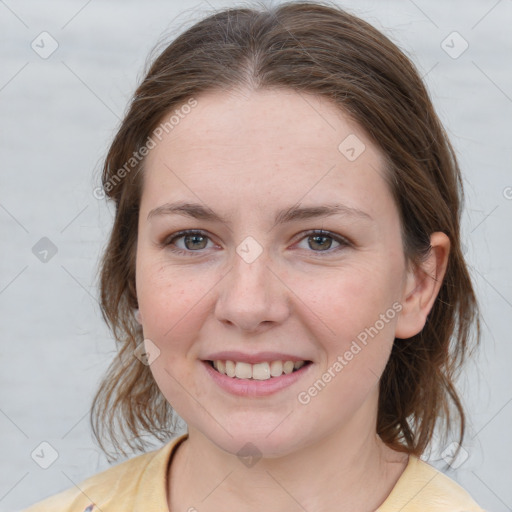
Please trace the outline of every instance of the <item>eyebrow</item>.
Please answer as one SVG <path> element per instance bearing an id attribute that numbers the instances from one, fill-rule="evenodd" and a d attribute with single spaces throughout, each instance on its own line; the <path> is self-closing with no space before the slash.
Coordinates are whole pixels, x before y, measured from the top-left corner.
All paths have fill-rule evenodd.
<path id="1" fill-rule="evenodd" d="M 369 220 L 373 220 L 369 214 L 361 210 L 341 204 L 326 204 L 316 206 L 302 207 L 295 205 L 279 211 L 275 217 L 274 226 L 285 223 L 300 220 L 305 220 L 315 218 L 321 218 L 336 215 L 348 216 L 361 219 Z M 230 221 L 201 204 L 180 201 L 172 203 L 166 203 L 151 210 L 146 218 L 149 220 L 157 216 L 174 214 L 201 220 L 211 221 L 215 221 L 230 225 Z"/>

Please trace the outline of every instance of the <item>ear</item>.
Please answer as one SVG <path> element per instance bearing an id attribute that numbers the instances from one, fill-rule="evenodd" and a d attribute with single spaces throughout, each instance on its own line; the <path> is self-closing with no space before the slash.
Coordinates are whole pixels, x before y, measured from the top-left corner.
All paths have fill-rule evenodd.
<path id="1" fill-rule="evenodd" d="M 395 337 L 403 339 L 409 338 L 417 334 L 423 329 L 428 315 L 432 308 L 441 287 L 448 263 L 450 248 L 450 240 L 444 232 L 436 232 L 431 235 L 430 240 L 431 249 L 426 259 L 421 263 L 419 267 L 408 270 L 402 294 L 402 308 L 396 324 Z"/>
<path id="2" fill-rule="evenodd" d="M 140 309 L 134 309 L 133 311 L 135 319 L 138 323 L 142 325 L 142 319 L 141 314 L 139 310 Z"/>

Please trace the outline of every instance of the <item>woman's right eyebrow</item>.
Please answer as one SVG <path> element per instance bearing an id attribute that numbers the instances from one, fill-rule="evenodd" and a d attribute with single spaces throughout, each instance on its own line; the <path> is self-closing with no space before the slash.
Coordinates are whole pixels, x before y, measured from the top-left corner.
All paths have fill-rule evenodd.
<path id="1" fill-rule="evenodd" d="M 334 204 L 329 204 L 306 206 L 293 205 L 278 212 L 275 218 L 274 227 L 284 223 L 315 218 L 322 218 L 335 215 L 348 216 L 373 222 L 373 218 L 367 213 L 359 209 L 347 206 L 339 203 Z M 201 220 L 216 221 L 228 225 L 232 223 L 203 204 L 179 201 L 172 203 L 166 203 L 151 210 L 146 218 L 149 220 L 160 215 L 179 215 Z"/>

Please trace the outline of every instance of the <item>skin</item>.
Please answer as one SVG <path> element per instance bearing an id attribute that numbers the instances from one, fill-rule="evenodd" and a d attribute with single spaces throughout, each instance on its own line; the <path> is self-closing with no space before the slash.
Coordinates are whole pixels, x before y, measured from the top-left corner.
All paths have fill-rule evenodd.
<path id="1" fill-rule="evenodd" d="M 265 510 L 321 512 L 331 510 L 371 511 L 383 503 L 407 465 L 408 456 L 388 448 L 376 433 L 378 382 L 388 359 L 395 338 L 408 338 L 421 330 L 439 290 L 449 254 L 449 239 L 442 233 L 432 233 L 432 252 L 421 268 L 411 268 L 403 253 L 398 211 L 384 178 L 383 155 L 360 127 L 324 99 L 291 91 L 210 92 L 197 98 L 198 105 L 152 149 L 146 160 L 138 231 L 136 285 L 143 333 L 161 351 L 150 367 L 161 392 L 188 425 L 189 437 L 178 449 L 169 469 L 168 499 L 170 510 Z M 216 350 L 283 351 L 313 362 L 309 376 L 269 397 L 235 397 L 216 386 L 199 361 Z M 403 307 L 306 406 L 296 396 L 313 384 L 347 350 L 360 332 L 373 325 L 397 302 Z M 346 214 L 299 220 L 273 226 L 276 212 L 300 202 L 302 207 L 336 202 L 365 212 L 370 218 Z M 226 219 L 228 223 L 168 214 L 147 216 L 156 207 L 178 200 L 200 203 Z M 366 148 L 356 160 L 350 162 L 337 147 L 350 134 L 355 134 Z M 264 252 L 249 264 L 235 250 L 248 235 L 255 239 Z M 246 467 L 235 454 L 249 441 L 257 447 L 262 457 L 253 467 Z M 205 239 L 177 239 L 167 246 L 172 234 L 185 229 L 203 230 Z M 328 231 L 326 240 L 304 232 L 319 228 Z M 344 236 L 351 243 L 343 245 L 328 235 Z M 188 252 L 182 255 L 172 252 L 172 247 Z"/>

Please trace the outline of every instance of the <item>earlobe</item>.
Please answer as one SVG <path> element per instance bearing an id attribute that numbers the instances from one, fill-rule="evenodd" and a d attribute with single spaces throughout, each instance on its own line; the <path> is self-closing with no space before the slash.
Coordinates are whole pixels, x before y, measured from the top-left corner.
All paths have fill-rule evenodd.
<path id="1" fill-rule="evenodd" d="M 142 325 L 142 318 L 139 309 L 134 309 L 134 315 L 135 319 L 138 323 Z"/>
<path id="2" fill-rule="evenodd" d="M 395 337 L 403 339 L 409 338 L 417 334 L 423 329 L 427 317 L 433 306 L 442 284 L 447 268 L 450 249 L 450 240 L 444 232 L 434 232 L 430 238 L 430 252 L 419 267 L 409 269 L 405 283 L 402 298 L 402 310 L 396 324 Z"/>

